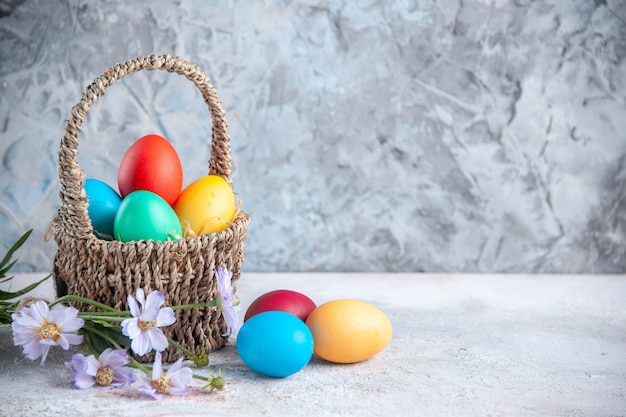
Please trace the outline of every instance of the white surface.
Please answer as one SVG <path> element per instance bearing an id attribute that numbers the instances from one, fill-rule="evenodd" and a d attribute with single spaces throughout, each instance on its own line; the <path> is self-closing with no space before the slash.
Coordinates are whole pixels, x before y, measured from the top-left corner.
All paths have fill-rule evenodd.
<path id="1" fill-rule="evenodd" d="M 626 276 L 483 275 L 383 274 L 244 274 L 239 282 L 238 291 L 245 309 L 257 296 L 274 289 L 285 288 L 303 292 L 319 304 L 337 298 L 357 298 L 374 304 L 387 314 L 395 330 L 390 346 L 369 361 L 351 365 L 330 364 L 315 357 L 303 370 L 287 378 L 275 379 L 260 376 L 249 369 L 237 355 L 233 338 L 225 348 L 210 355 L 211 366 L 196 372 L 206 374 L 221 369 L 228 383 L 225 391 L 209 395 L 196 391 L 185 397 L 168 397 L 155 401 L 145 398 L 134 389 L 96 389 L 77 391 L 70 387 L 70 372 L 63 364 L 72 354 L 55 348 L 42 369 L 38 362 L 23 359 L 21 349 L 13 346 L 10 331 L 0 331 L 0 389 L 3 399 L 0 405 L 0 416 L 149 416 L 245 416 L 249 415 L 306 416 L 342 415 L 375 416 L 622 416 L 626 414 Z M 15 284 L 32 279 L 34 275 L 17 276 Z M 48 281 L 39 295 L 51 294 L 51 285 Z"/>

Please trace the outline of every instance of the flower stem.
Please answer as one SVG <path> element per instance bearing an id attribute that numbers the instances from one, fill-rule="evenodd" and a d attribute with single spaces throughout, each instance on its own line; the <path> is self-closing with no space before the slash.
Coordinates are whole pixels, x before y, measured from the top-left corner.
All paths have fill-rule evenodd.
<path id="1" fill-rule="evenodd" d="M 145 373 L 146 375 L 151 376 L 152 374 L 152 368 L 149 367 L 144 365 L 139 362 L 134 358 L 131 356 L 129 356 L 131 362 L 127 365 L 133 368 L 138 369 Z"/>
<path id="2" fill-rule="evenodd" d="M 210 382 L 211 380 L 211 378 L 196 374 L 192 374 L 192 376 L 193 378 L 201 380 L 206 382 Z"/>
<path id="3" fill-rule="evenodd" d="M 182 351 L 184 353 L 189 357 L 196 356 L 194 352 L 191 351 L 182 345 L 178 343 L 171 338 L 168 337 L 168 342 L 178 349 Z"/>
<path id="4" fill-rule="evenodd" d="M 111 322 L 121 322 L 127 318 L 127 317 L 118 317 L 107 315 L 102 316 L 96 313 L 92 313 L 86 312 L 88 313 L 78 312 L 77 317 L 87 320 L 101 320 Z"/>
<path id="5" fill-rule="evenodd" d="M 119 311 L 115 310 L 117 311 L 106 311 L 90 312 L 90 314 L 94 314 L 99 316 L 100 317 L 104 318 L 112 316 L 114 317 L 117 316 L 121 317 L 128 318 L 132 317 L 129 311 Z"/>
<path id="6" fill-rule="evenodd" d="M 197 303 L 187 304 L 172 306 L 172 310 L 176 310 L 187 309 L 196 308 L 213 307 L 218 306 L 218 302 L 215 300 L 213 300 L 208 302 L 202 303 Z"/>
<path id="7" fill-rule="evenodd" d="M 132 357 L 130 357 L 131 362 L 128 365 L 128 366 L 139 370 L 145 373 L 149 376 L 153 375 L 152 374 L 152 367 L 148 366 L 142 364 Z M 200 380 L 207 382 L 210 382 L 212 378 L 196 374 L 192 374 L 192 378 Z M 166 372 L 170 367 L 163 367 L 163 371 Z"/>
<path id="8" fill-rule="evenodd" d="M 49 304 L 50 307 L 68 301 L 77 301 L 85 303 L 110 312 L 115 312 L 119 314 L 120 312 L 114 308 L 90 299 L 75 295 L 66 295 L 55 300 Z"/>
<path id="9" fill-rule="evenodd" d="M 121 345 L 107 334 L 99 330 L 95 327 L 93 322 L 87 321 L 85 322 L 85 326 L 86 330 L 88 327 L 88 332 L 90 332 L 98 335 L 110 343 L 114 348 L 119 349 L 124 349 Z"/>

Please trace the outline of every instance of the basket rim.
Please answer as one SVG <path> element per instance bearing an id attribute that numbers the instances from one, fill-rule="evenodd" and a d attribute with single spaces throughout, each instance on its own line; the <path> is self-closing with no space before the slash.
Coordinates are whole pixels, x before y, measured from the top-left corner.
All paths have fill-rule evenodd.
<path id="1" fill-rule="evenodd" d="M 78 236 L 68 233 L 63 227 L 63 223 L 60 211 L 57 211 L 50 224 L 49 231 L 44 239 L 49 240 L 49 232 L 58 240 L 63 236 L 85 241 L 89 244 L 107 245 L 111 249 L 119 247 L 121 248 L 133 246 L 140 247 L 145 247 L 149 245 L 157 248 L 172 249 L 185 245 L 187 246 L 193 242 L 208 240 L 223 241 L 228 241 L 231 235 L 235 236 L 247 233 L 248 226 L 250 219 L 249 214 L 242 210 L 237 210 L 235 216 L 230 223 L 227 228 L 217 232 L 213 232 L 196 236 L 184 236 L 177 240 L 156 241 L 151 239 L 145 240 L 120 241 L 115 239 L 107 240 L 97 237 L 95 233 L 91 233 L 90 235 Z"/>

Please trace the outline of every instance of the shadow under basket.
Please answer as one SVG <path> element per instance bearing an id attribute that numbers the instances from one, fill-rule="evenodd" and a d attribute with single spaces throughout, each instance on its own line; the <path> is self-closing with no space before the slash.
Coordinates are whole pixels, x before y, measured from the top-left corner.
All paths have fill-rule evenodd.
<path id="1" fill-rule="evenodd" d="M 250 218 L 244 211 L 237 210 L 234 219 L 225 230 L 194 237 L 181 238 L 177 241 L 138 241 L 126 242 L 102 240 L 95 236 L 88 213 L 88 201 L 83 187 L 85 178 L 76 158 L 80 127 L 90 107 L 114 81 L 139 70 L 163 70 L 185 76 L 199 89 L 211 113 L 213 124 L 208 174 L 221 176 L 230 183 L 231 169 L 230 139 L 227 133 L 227 123 L 221 102 L 207 76 L 195 64 L 167 55 L 150 55 L 132 59 L 109 68 L 86 88 L 79 103 L 74 106 L 60 145 L 58 161 L 61 206 L 51 223 L 50 231 L 58 246 L 54 260 L 53 277 L 57 297 L 69 294 L 84 297 L 121 310 L 128 310 L 127 295 L 135 296 L 137 288 L 143 288 L 145 292 L 159 290 L 167 297 L 164 306 L 205 303 L 220 297 L 214 270 L 220 267 L 232 272 L 232 284 L 235 292 L 243 261 L 244 247 Z M 226 325 L 221 313 L 215 306 L 180 310 L 175 310 L 176 321 L 173 325 L 161 328 L 166 336 L 198 355 L 203 351 L 207 354 L 224 346 L 229 338 L 221 336 L 226 332 Z M 163 354 L 163 362 L 172 362 L 183 355 L 180 350 L 170 345 Z M 94 311 L 94 307 L 78 302 L 71 302 L 80 311 Z M 153 361 L 154 353 L 137 358 L 145 363 Z"/>

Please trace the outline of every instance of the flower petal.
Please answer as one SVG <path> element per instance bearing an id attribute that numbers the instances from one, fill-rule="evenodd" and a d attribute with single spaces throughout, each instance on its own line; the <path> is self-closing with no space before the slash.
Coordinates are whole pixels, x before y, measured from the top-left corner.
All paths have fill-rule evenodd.
<path id="1" fill-rule="evenodd" d="M 87 389 L 95 385 L 96 381 L 95 377 L 87 374 L 83 372 L 75 372 L 72 377 L 72 385 L 77 389 Z"/>
<path id="2" fill-rule="evenodd" d="M 41 345 L 43 346 L 43 350 L 42 350 L 40 366 L 43 367 L 49 351 L 49 346 L 47 345 Z"/>
<path id="3" fill-rule="evenodd" d="M 143 309 L 145 306 L 145 293 L 143 289 L 142 288 L 138 288 L 136 292 L 136 296 L 137 300 Z"/>
<path id="4" fill-rule="evenodd" d="M 60 346 L 65 350 L 69 349 L 70 344 L 69 343 L 68 339 L 66 338 L 64 334 L 60 334 L 56 340 L 48 339 L 44 339 L 43 338 L 42 343 L 46 343 L 51 345 L 55 345 L 55 344 Z"/>
<path id="5" fill-rule="evenodd" d="M 76 371 L 78 369 L 83 369 L 84 363 L 86 359 L 86 356 L 80 353 L 76 353 L 72 356 L 70 361 L 65 362 L 65 365 L 69 367 L 72 371 Z"/>
<path id="6" fill-rule="evenodd" d="M 95 377 L 98 371 L 101 367 L 101 363 L 96 358 L 94 355 L 89 355 L 91 356 L 86 357 L 83 366 L 83 371 L 88 375 Z"/>
<path id="7" fill-rule="evenodd" d="M 193 374 L 190 368 L 184 367 L 182 366 L 183 358 L 181 357 L 168 369 L 167 374 L 170 379 L 171 387 L 168 394 L 175 395 L 182 395 L 188 392 L 187 386 L 192 382 Z"/>
<path id="8" fill-rule="evenodd" d="M 140 316 L 141 312 L 136 300 L 130 295 L 128 295 L 127 298 L 127 303 L 132 316 L 136 318 Z"/>
<path id="9" fill-rule="evenodd" d="M 232 273 L 225 269 L 220 267 L 215 270 L 215 276 L 217 281 L 218 289 L 224 299 L 228 291 L 231 284 Z"/>
<path id="10" fill-rule="evenodd" d="M 71 360 L 64 363 L 73 371 L 72 380 L 72 385 L 77 389 L 87 389 L 95 384 L 95 378 L 94 376 L 97 369 L 93 372 L 93 375 L 88 374 L 85 370 L 87 357 L 79 353 L 77 353 L 72 356 Z"/>
<path id="11" fill-rule="evenodd" d="M 50 346 L 56 346 L 58 343 L 54 340 L 50 338 L 45 338 L 43 339 L 39 339 L 38 342 L 40 344 Z"/>
<path id="12" fill-rule="evenodd" d="M 221 300 L 221 309 L 223 318 L 226 324 L 227 330 L 222 336 L 230 336 L 238 330 L 239 326 L 239 318 L 237 312 L 241 307 L 235 303 L 235 298 L 232 286 L 232 272 L 220 267 L 215 270 L 215 275 Z"/>
<path id="13" fill-rule="evenodd" d="M 168 376 L 170 376 L 182 368 L 183 357 L 182 359 L 182 357 L 180 358 L 170 366 L 167 372 Z"/>
<path id="14" fill-rule="evenodd" d="M 58 305 L 49 310 L 49 311 L 45 319 L 49 323 L 54 323 L 58 325 L 59 321 L 63 320 L 65 309 L 69 309 L 71 307 L 66 307 L 59 305 Z"/>
<path id="15" fill-rule="evenodd" d="M 56 308 L 50 312 L 51 316 L 54 313 L 59 316 L 53 321 L 50 317 L 48 322 L 53 322 L 66 333 L 71 333 L 75 332 L 81 328 L 84 324 L 84 320 L 77 317 L 78 313 L 78 309 L 71 307 L 62 307 L 58 309 Z"/>
<path id="16" fill-rule="evenodd" d="M 78 345 L 82 343 L 83 341 L 83 337 L 82 335 L 70 334 L 61 334 L 58 339 L 57 342 L 60 346 L 62 346 L 65 351 L 69 348 L 69 345 Z"/>
<path id="17" fill-rule="evenodd" d="M 130 318 L 122 321 L 121 325 L 122 329 L 122 334 L 129 337 L 129 338 L 133 339 L 139 336 L 142 332 L 138 325 L 138 318 Z"/>
<path id="18" fill-rule="evenodd" d="M 165 296 L 159 291 L 153 291 L 148 294 L 140 319 L 144 321 L 149 321 L 156 320 L 159 313 L 160 306 L 165 302 Z"/>
<path id="19" fill-rule="evenodd" d="M 193 373 L 191 369 L 186 367 L 184 367 L 172 373 L 168 372 L 168 376 L 170 377 L 170 381 L 173 387 L 180 388 L 187 387 L 192 381 L 193 377 Z"/>
<path id="20" fill-rule="evenodd" d="M 14 340 L 14 345 L 24 345 L 31 342 L 39 339 L 40 326 L 33 327 L 29 324 L 36 323 L 31 317 L 27 317 L 21 316 L 17 317 L 13 316 L 12 328 Z M 28 326 L 23 325 L 24 321 L 28 323 Z"/>
<path id="21" fill-rule="evenodd" d="M 149 336 L 145 332 L 140 332 L 140 334 L 132 340 L 131 344 L 131 348 L 133 352 L 140 356 L 144 355 L 152 349 Z"/>
<path id="22" fill-rule="evenodd" d="M 160 310 L 156 319 L 157 321 L 157 326 L 159 327 L 163 327 L 171 325 L 176 322 L 176 318 L 175 317 L 174 312 L 171 308 L 167 307 L 160 309 Z"/>
<path id="23" fill-rule="evenodd" d="M 110 366 L 109 361 L 113 355 L 114 358 L 115 357 L 112 353 L 117 351 L 111 348 L 107 348 L 101 352 L 98 358 L 99 363 L 103 366 Z"/>
<path id="24" fill-rule="evenodd" d="M 221 312 L 225 322 L 227 328 L 226 332 L 221 335 L 226 337 L 236 333 L 239 327 L 239 317 L 235 308 L 230 305 L 224 305 L 223 303 Z"/>
<path id="25" fill-rule="evenodd" d="M 46 344 L 41 344 L 39 339 L 31 341 L 23 346 L 23 353 L 28 359 L 32 360 L 36 359 L 42 355 L 46 351 L 50 348 Z"/>
<path id="26" fill-rule="evenodd" d="M 41 325 L 45 324 L 47 320 L 47 316 L 50 310 L 48 304 L 41 300 L 39 300 L 34 303 L 28 308 L 29 312 L 29 315 Z"/>
<path id="27" fill-rule="evenodd" d="M 162 367 L 162 357 L 161 353 L 157 351 L 155 355 L 155 359 L 153 364 L 152 373 L 152 380 L 155 380 L 161 376 L 163 372 Z"/>
<path id="28" fill-rule="evenodd" d="M 108 366 L 112 368 L 120 368 L 130 363 L 130 359 L 126 353 L 125 349 L 118 349 L 106 348 L 100 355 L 99 359 L 100 363 L 104 366 Z"/>
<path id="29" fill-rule="evenodd" d="M 156 290 L 154 291 L 153 291 L 148 294 L 145 306 L 146 311 L 147 310 L 153 308 L 160 308 L 163 303 L 164 303 L 166 298 L 163 293 L 157 290 Z"/>
<path id="30" fill-rule="evenodd" d="M 151 381 L 144 373 L 140 374 L 139 378 L 141 385 L 138 390 L 152 399 L 156 399 L 155 400 L 160 398 L 160 394 L 158 394 L 156 390 L 152 387 Z M 154 375 L 154 371 L 153 369 L 153 373 Z"/>
<path id="31" fill-rule="evenodd" d="M 168 345 L 168 340 L 160 329 L 154 328 L 145 333 L 149 337 L 150 341 L 151 347 L 158 352 L 164 351 Z"/>
<path id="32" fill-rule="evenodd" d="M 135 382 L 135 377 L 132 369 L 122 366 L 123 367 L 118 367 L 114 369 L 114 377 L 113 382 L 110 384 L 115 387 L 125 387 L 129 386 Z"/>
<path id="33" fill-rule="evenodd" d="M 42 323 L 31 316 L 29 311 L 26 309 L 22 309 L 23 314 L 18 314 L 16 313 L 12 314 L 12 323 L 16 323 L 20 329 L 38 329 L 45 323 L 45 319 Z"/>

